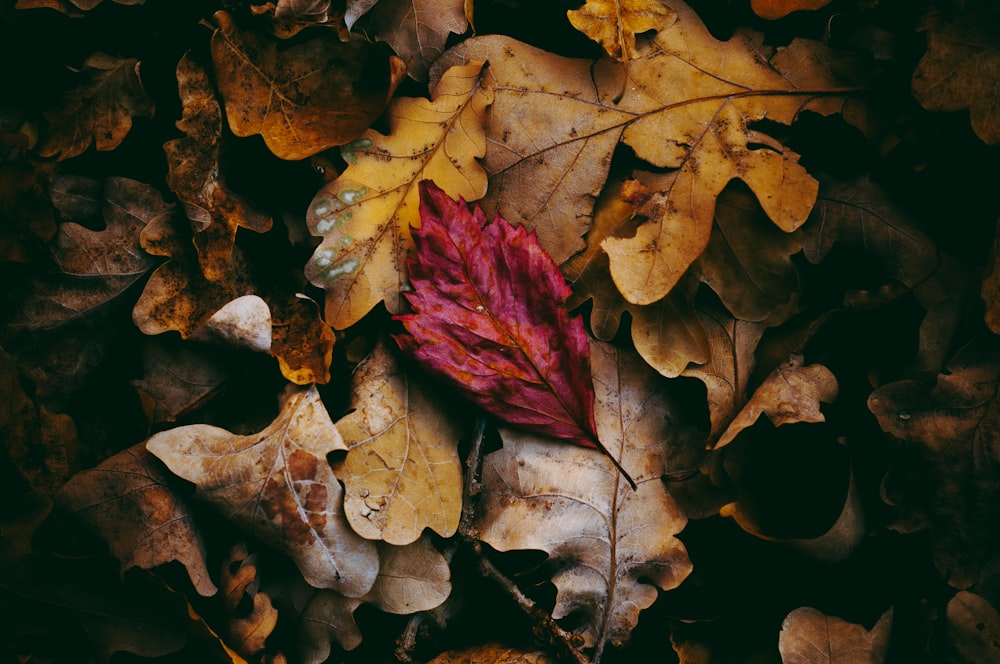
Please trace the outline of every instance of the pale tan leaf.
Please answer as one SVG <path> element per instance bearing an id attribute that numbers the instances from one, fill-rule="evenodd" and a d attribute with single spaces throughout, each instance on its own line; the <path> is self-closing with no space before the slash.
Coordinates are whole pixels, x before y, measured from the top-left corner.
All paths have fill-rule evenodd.
<path id="1" fill-rule="evenodd" d="M 811 607 L 803 607 L 793 611 L 784 619 L 779 637 L 779 647 L 783 664 L 883 664 L 888 650 L 893 612 L 891 608 L 884 613 L 872 629 L 868 630 L 862 625 L 850 623 L 836 617 L 826 615 Z"/>

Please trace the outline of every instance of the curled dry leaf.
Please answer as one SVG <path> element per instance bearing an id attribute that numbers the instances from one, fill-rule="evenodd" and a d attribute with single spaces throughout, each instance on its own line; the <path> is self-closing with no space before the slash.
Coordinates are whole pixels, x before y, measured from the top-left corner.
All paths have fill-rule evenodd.
<path id="1" fill-rule="evenodd" d="M 401 546 L 416 541 L 426 527 L 445 537 L 453 536 L 457 528 L 462 506 L 462 472 L 457 448 L 459 433 L 457 417 L 438 404 L 444 403 L 431 384 L 402 370 L 385 341 L 381 341 L 354 373 L 351 412 L 335 424 L 350 452 L 336 470 L 345 487 L 344 510 L 353 530 L 363 537 Z"/>
<path id="2" fill-rule="evenodd" d="M 329 18 L 331 0 L 278 0 L 275 9 L 275 17 L 279 19 L 293 19 L 311 21 L 324 24 Z"/>
<path id="3" fill-rule="evenodd" d="M 991 662 L 1000 660 L 1000 615 L 987 599 L 979 595 L 965 591 L 959 591 L 948 603 L 946 610 L 948 636 L 955 650 L 959 655 L 963 664 L 976 664 L 982 662 Z"/>
<path id="4" fill-rule="evenodd" d="M 551 439 L 502 428 L 503 448 L 484 458 L 482 505 L 476 525 L 482 540 L 501 551 L 536 549 L 546 551 L 559 570 L 551 578 L 557 589 L 554 619 L 577 613 L 586 644 L 595 648 L 595 661 L 608 643 L 619 645 L 628 640 L 641 612 L 655 601 L 658 588 L 668 590 L 680 584 L 693 568 L 683 545 L 676 537 L 687 521 L 659 478 L 671 469 L 665 468 L 665 449 L 671 439 L 669 424 L 672 407 L 660 378 L 636 355 L 599 342 L 592 343 L 598 432 L 604 445 L 633 474 L 637 489 L 629 488 L 607 457 L 583 448 L 553 445 Z"/>
<path id="5" fill-rule="evenodd" d="M 230 129 L 238 136 L 261 134 L 269 149 L 280 158 L 294 160 L 306 158 L 332 146 L 346 144 L 361 135 L 384 109 L 403 74 L 404 64 L 360 37 L 345 43 L 328 31 L 320 31 L 290 45 L 257 32 L 240 30 L 228 13 L 220 11 L 214 14 L 218 27 L 212 38 L 211 45 L 218 85 L 225 102 Z"/>
<path id="6" fill-rule="evenodd" d="M 221 567 L 220 584 L 227 614 L 227 641 L 241 656 L 252 657 L 265 650 L 265 642 L 277 625 L 278 611 L 274 608 L 270 596 L 260 588 L 257 565 L 256 554 L 250 554 L 246 542 L 235 544 Z"/>
<path id="7" fill-rule="evenodd" d="M 939 15 L 930 20 L 927 50 L 913 74 L 912 91 L 915 98 L 930 111 L 946 111 L 969 110 L 972 127 L 981 140 L 990 145 L 1000 144 L 1000 120 L 996 111 L 1000 96 L 1000 42 L 998 35 L 1000 20 L 993 6 L 988 2 L 963 4 L 956 16 L 949 18 Z"/>
<path id="8" fill-rule="evenodd" d="M 149 569 L 176 560 L 184 565 L 197 592 L 204 596 L 214 595 L 217 589 L 211 579 L 206 566 L 206 551 L 204 543 L 187 506 L 170 485 L 171 477 L 141 443 L 107 459 L 97 466 L 74 475 L 57 496 L 57 503 L 75 518 L 108 543 L 111 552 L 119 561 L 123 572 L 134 566 Z"/>
<path id="9" fill-rule="evenodd" d="M 794 12 L 820 9 L 830 3 L 831 0 L 751 0 L 751 7 L 754 12 L 763 19 L 774 20 L 782 18 Z"/>
<path id="10" fill-rule="evenodd" d="M 888 650 L 893 611 L 891 607 L 885 612 L 871 630 L 866 630 L 864 626 L 847 622 L 834 616 L 829 616 L 811 607 L 801 607 L 789 613 L 783 621 L 778 644 L 783 664 L 883 664 Z"/>
<path id="11" fill-rule="evenodd" d="M 579 9 L 566 12 L 570 23 L 578 30 L 601 45 L 609 57 L 621 61 L 627 61 L 639 56 L 636 46 L 636 35 L 648 31 L 658 31 L 667 27 L 676 19 L 676 13 L 660 0 L 587 0 L 586 4 Z"/>
<path id="12" fill-rule="evenodd" d="M 180 201 L 191 223 L 200 266 L 205 277 L 211 281 L 223 279 L 227 273 L 231 249 L 239 226 L 258 232 L 265 232 L 271 228 L 272 220 L 229 189 L 220 168 L 219 161 L 222 144 L 222 113 L 207 73 L 189 54 L 185 54 L 178 64 L 176 72 L 180 97 L 183 105 L 183 116 L 176 125 L 186 136 L 166 142 L 163 147 L 168 163 L 167 183 Z"/>
<path id="13" fill-rule="evenodd" d="M 296 563 L 307 581 L 316 587 L 331 588 L 351 597 L 361 597 L 371 589 L 378 571 L 378 559 L 374 544 L 357 536 L 348 525 L 343 513 L 342 490 L 325 458 L 329 452 L 346 449 L 314 387 L 290 392 L 273 424 L 256 434 L 240 436 L 210 425 L 190 425 L 158 433 L 148 440 L 147 448 L 167 464 L 171 471 L 197 485 L 196 497 L 205 500 L 260 541 L 287 553 Z"/>
<path id="14" fill-rule="evenodd" d="M 96 53 L 87 58 L 80 72 L 86 81 L 64 99 L 62 107 L 46 112 L 49 128 L 36 150 L 40 155 L 64 160 L 80 155 L 93 143 L 98 151 L 114 150 L 124 139 L 132 128 L 132 117 L 153 117 L 154 105 L 143 88 L 139 75 L 139 60 L 134 58 L 118 58 L 101 53 Z"/>
<path id="15" fill-rule="evenodd" d="M 820 403 L 832 403 L 838 392 L 837 380 L 829 369 L 819 363 L 803 367 L 803 356 L 795 354 L 774 370 L 757 389 L 729 425 L 715 445 L 717 449 L 729 444 L 741 431 L 753 425 L 762 414 L 766 414 L 775 426 L 797 422 L 822 422 L 826 420 L 820 409 Z"/>
<path id="16" fill-rule="evenodd" d="M 326 322 L 335 329 L 347 329 L 383 300 L 391 312 L 401 311 L 400 293 L 406 286 L 405 259 L 412 246 L 410 228 L 420 226 L 418 182 L 429 178 L 451 195 L 474 201 L 483 195 L 487 186 L 487 176 L 475 159 L 486 151 L 481 121 L 493 97 L 480 88 L 481 61 L 449 70 L 432 90 L 433 101 L 417 98 L 395 99 L 389 110 L 390 133 L 386 136 L 369 129 L 361 139 L 341 150 L 349 165 L 342 175 L 319 191 L 306 214 L 311 232 L 324 238 L 305 268 L 306 276 L 316 285 L 326 289 Z"/>
<path id="17" fill-rule="evenodd" d="M 492 180 L 483 207 L 536 230 L 543 246 L 559 263 L 581 250 L 596 196 L 607 178 L 611 157 L 620 141 L 632 148 L 638 157 L 658 167 L 675 169 L 668 183 L 649 200 L 649 219 L 631 236 L 604 239 L 614 281 L 628 301 L 638 304 L 654 303 L 664 297 L 707 245 L 716 197 L 733 177 L 742 179 L 756 195 L 770 219 L 785 232 L 803 224 L 815 200 L 817 184 L 798 163 L 798 156 L 770 137 L 749 128 L 749 123 L 761 119 L 790 124 L 804 108 L 829 115 L 844 108 L 846 90 L 830 76 L 822 46 L 798 39 L 774 55 L 763 47 L 760 36 L 741 32 L 725 43 L 715 40 L 689 7 L 676 5 L 677 21 L 660 31 L 626 68 L 610 60 L 593 61 L 562 58 L 499 35 L 468 39 L 441 57 L 441 68 L 471 59 L 489 60 L 490 66 L 484 85 L 495 93 L 484 165 Z"/>

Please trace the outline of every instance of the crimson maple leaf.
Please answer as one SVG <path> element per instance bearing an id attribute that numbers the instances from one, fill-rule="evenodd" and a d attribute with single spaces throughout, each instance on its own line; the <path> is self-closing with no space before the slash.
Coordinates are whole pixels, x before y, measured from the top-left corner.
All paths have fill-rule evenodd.
<path id="1" fill-rule="evenodd" d="M 571 318 L 563 305 L 571 292 L 553 259 L 540 247 L 534 232 L 513 226 L 499 215 L 489 225 L 480 207 L 470 208 L 463 199 L 455 201 L 430 180 L 419 182 L 421 227 L 412 231 L 416 251 L 407 264 L 413 291 L 405 294 L 414 312 L 398 316 L 409 334 L 396 336 L 397 343 L 433 374 L 448 382 L 471 401 L 503 421 L 529 431 L 603 451 L 632 484 L 632 480 L 598 440 L 594 415 L 594 394 L 587 337 L 581 318 Z"/>

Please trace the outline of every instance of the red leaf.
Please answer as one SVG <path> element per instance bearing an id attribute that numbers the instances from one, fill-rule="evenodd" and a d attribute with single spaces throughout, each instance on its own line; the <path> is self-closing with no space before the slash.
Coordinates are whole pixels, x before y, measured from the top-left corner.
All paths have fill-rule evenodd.
<path id="1" fill-rule="evenodd" d="M 409 334 L 396 336 L 397 343 L 426 367 L 492 415 L 521 428 L 586 447 L 604 449 L 597 439 L 588 340 L 580 317 L 571 319 L 563 305 L 571 291 L 551 257 L 540 247 L 535 236 L 497 216 L 489 225 L 479 206 L 470 210 L 463 200 L 455 201 L 429 180 L 419 184 L 421 228 L 412 230 L 417 253 L 408 264 L 413 291 L 405 294 L 415 313 L 399 316 Z"/>

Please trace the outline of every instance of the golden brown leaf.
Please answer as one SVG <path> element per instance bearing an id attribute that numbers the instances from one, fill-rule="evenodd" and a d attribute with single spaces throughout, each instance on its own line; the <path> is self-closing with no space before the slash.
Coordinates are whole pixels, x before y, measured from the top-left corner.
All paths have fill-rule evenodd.
<path id="1" fill-rule="evenodd" d="M 272 319 L 270 352 L 278 361 L 283 376 L 292 383 L 303 385 L 312 383 L 325 384 L 330 381 L 330 367 L 335 339 L 333 332 L 320 316 L 318 303 L 300 293 L 283 298 L 276 297 L 267 299 Z"/>
<path id="2" fill-rule="evenodd" d="M 578 614 L 581 635 L 598 657 L 606 644 L 626 642 L 642 611 L 656 600 L 658 587 L 666 590 L 676 587 L 692 570 L 684 545 L 675 537 L 688 521 L 659 480 L 665 472 L 665 448 L 671 438 L 669 420 L 673 406 L 665 393 L 663 380 L 634 354 L 596 341 L 592 346 L 598 432 L 606 450 L 617 455 L 638 486 L 633 490 L 606 457 L 597 450 L 554 444 L 553 440 L 502 428 L 504 447 L 484 457 L 482 505 L 476 526 L 483 540 L 500 551 L 535 549 L 547 551 L 558 569 L 552 579 L 557 589 L 554 619 Z"/>
<path id="3" fill-rule="evenodd" d="M 677 18 L 675 12 L 659 0 L 587 0 L 586 4 L 578 10 L 567 11 L 568 18 L 574 27 L 602 46 L 609 57 L 621 61 L 626 61 L 638 57 L 639 53 L 636 48 L 636 35 L 648 31 L 658 31 L 667 27 Z"/>
<path id="4" fill-rule="evenodd" d="M 342 508 L 342 490 L 326 460 L 327 453 L 346 449 L 314 387 L 290 392 L 273 424 L 256 434 L 240 436 L 210 425 L 188 425 L 156 434 L 147 442 L 147 449 L 164 461 L 172 472 L 198 485 L 197 497 L 207 501 L 228 518 L 261 541 L 290 555 L 311 585 L 335 589 L 348 596 L 361 597 L 371 589 L 379 569 L 375 544 L 360 538 L 349 528 Z"/>
<path id="5" fill-rule="evenodd" d="M 782 624 L 778 646 L 781 653 L 783 664 L 883 664 L 889 648 L 889 638 L 892 627 L 893 611 L 891 607 L 881 617 L 871 630 L 866 630 L 864 626 L 847 622 L 834 616 L 830 616 L 810 607 L 801 607 L 788 614 Z"/>
<path id="6" fill-rule="evenodd" d="M 221 11 L 214 14 L 218 27 L 212 38 L 212 53 L 219 89 L 224 99 L 230 128 L 238 136 L 261 134 L 269 149 L 282 159 L 303 159 L 330 147 L 347 143 L 357 138 L 383 110 L 403 74 L 403 63 L 360 38 L 344 43 L 335 35 L 324 30 L 287 46 L 256 32 L 240 30 L 228 13 Z"/>
<path id="7" fill-rule="evenodd" d="M 554 664 L 555 661 L 543 652 L 539 651 L 531 652 L 519 650 L 497 644 L 486 644 L 459 651 L 451 651 L 442 653 L 431 660 L 427 664 Z"/>
<path id="8" fill-rule="evenodd" d="M 185 566 L 192 583 L 200 595 L 213 596 L 217 589 L 211 579 L 206 566 L 206 548 L 188 508 L 169 484 L 170 476 L 141 443 L 107 459 L 97 466 L 74 475 L 57 496 L 57 502 L 77 520 L 108 543 L 111 553 L 120 561 L 122 573 L 134 566 L 148 569 L 176 560 Z"/>
<path id="9" fill-rule="evenodd" d="M 336 471 L 345 488 L 344 510 L 354 531 L 367 539 L 380 539 L 397 546 L 416 541 L 426 527 L 448 538 L 456 532 L 462 505 L 462 478 L 457 449 L 459 430 L 456 417 L 437 404 L 434 388 L 428 382 L 401 370 L 389 345 L 383 340 L 355 372 L 353 384 L 352 412 L 335 423 L 350 451 Z"/>
<path id="10" fill-rule="evenodd" d="M 306 276 L 316 285 L 326 289 L 326 322 L 335 329 L 347 329 L 383 300 L 392 312 L 400 312 L 400 293 L 406 283 L 405 258 L 413 246 L 409 227 L 419 225 L 417 184 L 424 179 L 432 180 L 453 198 L 479 199 L 487 188 L 487 176 L 476 160 L 487 149 L 481 123 L 492 96 L 480 88 L 481 61 L 450 70 L 432 91 L 433 101 L 417 98 L 395 99 L 389 110 L 390 133 L 386 136 L 369 129 L 362 138 L 341 150 L 349 165 L 339 178 L 322 188 L 313 200 L 306 217 L 312 232 L 325 238 L 306 266 Z"/>
<path id="11" fill-rule="evenodd" d="M 114 150 L 121 143 L 132 128 L 132 117 L 153 117 L 154 106 L 143 88 L 139 75 L 139 60 L 134 58 L 118 58 L 101 53 L 96 53 L 87 58 L 81 70 L 85 82 L 65 98 L 62 107 L 45 113 L 50 126 L 37 150 L 40 155 L 64 160 L 80 155 L 93 143 L 98 151 Z"/>
<path id="12" fill-rule="evenodd" d="M 208 281 L 224 280 L 229 268 L 230 252 L 239 226 L 261 233 L 271 229 L 272 219 L 253 207 L 239 195 L 231 192 L 220 169 L 219 160 L 222 147 L 222 113 L 205 69 L 187 53 L 178 64 L 176 72 L 180 97 L 183 105 L 183 116 L 176 125 L 186 136 L 166 142 L 163 147 L 168 163 L 167 183 L 179 199 L 192 226 L 201 270 Z"/>
<path id="13" fill-rule="evenodd" d="M 265 641 L 270 636 L 277 624 L 278 612 L 273 606 L 269 595 L 261 590 L 257 566 L 256 554 L 250 554 L 244 541 L 233 546 L 222 566 L 220 584 L 227 613 L 227 628 L 228 642 L 241 656 L 252 657 L 261 653 L 265 648 Z M 245 604 L 244 600 L 249 600 L 249 609 L 244 608 Z"/>
<path id="14" fill-rule="evenodd" d="M 929 22 L 927 50 L 913 74 L 912 91 L 915 98 L 930 111 L 946 111 L 969 110 L 972 127 L 981 140 L 990 145 L 1000 144 L 1000 117 L 996 111 L 1000 98 L 1000 20 L 994 7 L 988 2 L 969 3 L 953 18 L 936 17 Z"/>
<path id="15" fill-rule="evenodd" d="M 979 595 L 965 591 L 959 591 L 948 603 L 946 611 L 948 635 L 963 664 L 974 664 L 997 661 L 1000 656 L 1000 615 L 987 599 Z"/>
<path id="16" fill-rule="evenodd" d="M 794 12 L 820 9 L 830 3 L 831 0 L 751 0 L 751 6 L 754 12 L 762 18 L 772 20 L 780 19 Z"/>

